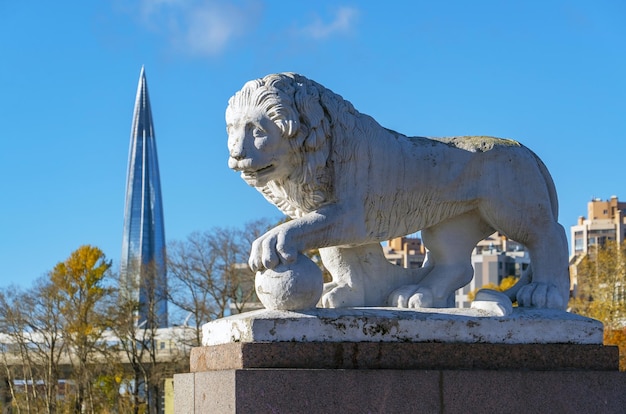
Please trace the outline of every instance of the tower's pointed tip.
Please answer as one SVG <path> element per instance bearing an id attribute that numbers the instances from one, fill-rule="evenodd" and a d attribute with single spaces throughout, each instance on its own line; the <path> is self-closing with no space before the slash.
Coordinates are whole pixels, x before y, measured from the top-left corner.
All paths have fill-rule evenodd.
<path id="1" fill-rule="evenodd" d="M 145 75 L 145 65 L 142 64 L 140 73 L 140 77 L 144 77 Z"/>

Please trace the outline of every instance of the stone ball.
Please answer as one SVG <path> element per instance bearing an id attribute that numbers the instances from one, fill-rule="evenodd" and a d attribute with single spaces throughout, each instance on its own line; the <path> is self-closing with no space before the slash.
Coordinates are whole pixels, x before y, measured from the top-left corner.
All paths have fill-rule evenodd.
<path id="1" fill-rule="evenodd" d="M 264 307 L 271 310 L 304 310 L 314 308 L 318 302 L 323 292 L 323 278 L 321 270 L 314 262 L 303 254 L 299 254 L 297 258 L 293 263 L 285 264 L 281 263 L 275 269 L 266 269 L 256 273 L 255 282 L 255 287 L 257 295 Z"/>

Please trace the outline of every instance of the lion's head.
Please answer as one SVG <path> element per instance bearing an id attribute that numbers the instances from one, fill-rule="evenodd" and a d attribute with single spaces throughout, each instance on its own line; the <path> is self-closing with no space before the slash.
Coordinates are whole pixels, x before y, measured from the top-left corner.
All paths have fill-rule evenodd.
<path id="1" fill-rule="evenodd" d="M 263 78 L 247 82 L 240 91 L 230 98 L 226 113 L 229 154 L 229 167 L 240 172 L 244 180 L 257 188 L 273 203 L 291 217 L 299 217 L 331 201 L 333 196 L 332 169 L 328 164 L 331 145 L 330 140 L 336 127 L 343 127 L 345 115 L 353 116 L 356 112 L 350 103 L 317 83 L 295 73 L 271 74 Z"/>

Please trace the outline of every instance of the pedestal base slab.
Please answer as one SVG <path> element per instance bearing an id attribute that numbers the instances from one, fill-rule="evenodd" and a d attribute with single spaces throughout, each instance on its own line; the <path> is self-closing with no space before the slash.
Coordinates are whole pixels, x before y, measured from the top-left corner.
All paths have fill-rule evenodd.
<path id="1" fill-rule="evenodd" d="M 243 369 L 180 374 L 175 375 L 175 412 L 179 414 L 202 413 L 222 414 L 231 413 L 307 413 L 445 413 L 513 413 L 522 412 L 555 413 L 623 413 L 626 406 L 626 374 L 616 371 L 548 371 L 414 370 L 339 370 Z"/>
<path id="2" fill-rule="evenodd" d="M 324 309 L 319 308 L 307 311 L 284 311 L 260 310 L 227 317 L 203 325 L 203 345 L 216 345 L 237 342 L 412 342 L 524 344 L 543 343 L 603 344 L 603 325 L 600 321 L 557 310 L 515 308 L 511 315 L 500 317 L 479 309 L 425 309 L 415 310 L 392 308 L 354 308 Z"/>

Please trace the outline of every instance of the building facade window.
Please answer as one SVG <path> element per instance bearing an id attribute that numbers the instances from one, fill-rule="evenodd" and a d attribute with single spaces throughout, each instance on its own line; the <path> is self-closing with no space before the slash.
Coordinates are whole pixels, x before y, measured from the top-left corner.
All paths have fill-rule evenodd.
<path id="1" fill-rule="evenodd" d="M 582 252 L 584 249 L 584 240 L 581 238 L 576 238 L 574 243 L 575 245 L 575 251 L 578 252 Z"/>

